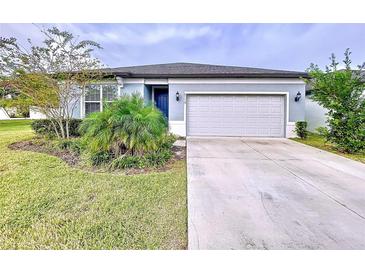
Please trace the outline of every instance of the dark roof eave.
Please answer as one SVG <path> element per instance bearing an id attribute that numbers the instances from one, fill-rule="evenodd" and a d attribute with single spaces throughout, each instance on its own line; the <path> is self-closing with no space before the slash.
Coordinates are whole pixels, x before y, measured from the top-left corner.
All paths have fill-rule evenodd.
<path id="1" fill-rule="evenodd" d="M 116 76 L 124 77 L 129 78 L 310 78 L 307 73 L 260 73 L 238 74 L 182 74 L 136 74 L 116 72 L 111 72 Z"/>

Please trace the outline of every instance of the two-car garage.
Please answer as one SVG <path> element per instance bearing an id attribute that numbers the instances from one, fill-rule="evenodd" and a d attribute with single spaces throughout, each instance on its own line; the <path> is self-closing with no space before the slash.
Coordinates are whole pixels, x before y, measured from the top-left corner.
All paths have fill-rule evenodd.
<path id="1" fill-rule="evenodd" d="M 260 137 L 285 137 L 285 95 L 251 94 L 187 94 L 186 99 L 186 127 L 188 136 L 237 136 Z"/>

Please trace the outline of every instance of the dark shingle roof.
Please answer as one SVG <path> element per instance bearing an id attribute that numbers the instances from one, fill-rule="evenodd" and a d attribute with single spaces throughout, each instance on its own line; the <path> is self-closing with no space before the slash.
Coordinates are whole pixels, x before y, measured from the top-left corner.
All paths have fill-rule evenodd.
<path id="1" fill-rule="evenodd" d="M 169 77 L 180 78 L 248 78 L 291 78 L 308 77 L 307 73 L 295 71 L 277 70 L 257 68 L 232 66 L 202 64 L 190 63 L 170 63 L 166 64 L 160 64 L 136 66 L 112 68 L 105 70 L 118 76 L 122 76 L 132 78 L 165 78 Z"/>

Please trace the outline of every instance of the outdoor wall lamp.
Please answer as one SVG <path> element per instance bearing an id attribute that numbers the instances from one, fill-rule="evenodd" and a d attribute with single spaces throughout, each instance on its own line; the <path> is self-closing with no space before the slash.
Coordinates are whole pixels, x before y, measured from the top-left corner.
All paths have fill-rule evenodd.
<path id="1" fill-rule="evenodd" d="M 295 102 L 298 102 L 301 98 L 301 94 L 302 93 L 298 92 L 295 97 Z"/>
<path id="2" fill-rule="evenodd" d="M 176 93 L 176 101 L 179 101 L 180 99 L 180 95 L 178 91 Z"/>

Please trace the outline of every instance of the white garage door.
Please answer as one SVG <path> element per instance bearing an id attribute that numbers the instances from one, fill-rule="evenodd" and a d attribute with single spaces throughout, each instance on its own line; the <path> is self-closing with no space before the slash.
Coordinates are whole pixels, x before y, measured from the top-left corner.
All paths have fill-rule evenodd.
<path id="1" fill-rule="evenodd" d="M 187 96 L 187 134 L 190 136 L 235 136 L 270 137 L 284 137 L 284 119 L 285 115 L 284 100 L 284 96 L 273 95 L 195 95 L 191 94 Z"/>

